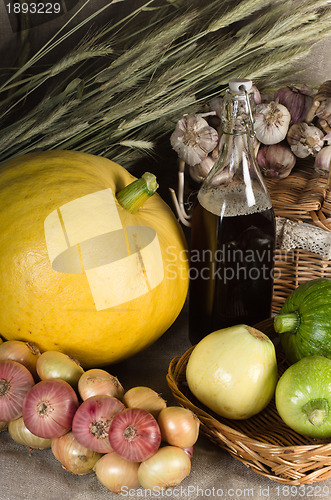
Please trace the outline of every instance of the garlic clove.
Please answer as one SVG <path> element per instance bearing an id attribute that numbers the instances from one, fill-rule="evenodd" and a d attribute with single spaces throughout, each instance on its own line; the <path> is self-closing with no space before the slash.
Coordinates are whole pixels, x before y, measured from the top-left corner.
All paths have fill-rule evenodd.
<path id="1" fill-rule="evenodd" d="M 329 172 L 330 170 L 331 158 L 331 146 L 326 146 L 320 150 L 317 154 L 315 158 L 315 161 L 314 166 L 316 170 L 320 170 L 324 172 Z"/>
<path id="2" fill-rule="evenodd" d="M 289 130 L 287 136 L 287 140 L 293 153 L 300 158 L 305 158 L 311 155 L 316 155 L 321 149 L 324 145 L 324 133 L 318 128 L 312 125 L 308 125 L 306 122 L 300 122 L 292 125 Z"/>
<path id="3" fill-rule="evenodd" d="M 311 123 L 316 116 L 320 118 L 325 120 L 331 126 L 331 79 L 323 83 L 320 87 L 317 93 L 314 98 L 314 101 L 307 115 L 306 120 L 307 123 Z"/>
<path id="4" fill-rule="evenodd" d="M 261 104 L 256 107 L 256 114 L 254 124 L 254 128 L 257 140 L 266 145 L 276 144 L 285 139 L 289 126 L 291 118 L 290 112 L 288 110 L 285 106 L 275 101 L 271 101 L 270 103 Z"/>
<path id="5" fill-rule="evenodd" d="M 189 165 L 193 166 L 201 162 L 215 147 L 219 140 L 217 131 L 212 127 L 210 127 L 205 119 L 198 115 L 190 114 L 192 115 L 184 115 L 182 119 L 177 124 L 175 129 L 170 138 L 171 145 L 181 159 Z"/>
<path id="6" fill-rule="evenodd" d="M 252 87 L 252 88 L 254 95 L 254 99 L 255 105 L 260 105 L 262 101 L 262 97 L 261 94 L 258 89 L 254 84 Z"/>
<path id="7" fill-rule="evenodd" d="M 291 172 L 296 162 L 296 158 L 285 141 L 277 144 L 269 145 L 265 145 L 261 144 L 257 154 L 257 162 L 262 173 L 266 177 L 282 179 L 288 176 Z"/>
<path id="8" fill-rule="evenodd" d="M 199 164 L 192 166 L 189 167 L 189 173 L 192 179 L 197 182 L 200 183 L 204 181 L 207 176 L 214 165 L 215 161 L 211 156 L 208 156 L 203 160 Z"/>

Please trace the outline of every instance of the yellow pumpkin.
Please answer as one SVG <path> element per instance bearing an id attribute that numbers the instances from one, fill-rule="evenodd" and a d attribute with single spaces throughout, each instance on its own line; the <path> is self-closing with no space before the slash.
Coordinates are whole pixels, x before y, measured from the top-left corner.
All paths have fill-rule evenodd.
<path id="1" fill-rule="evenodd" d="M 188 291 L 188 268 L 185 241 L 182 231 L 171 210 L 158 194 L 151 196 L 135 214 L 121 207 L 115 195 L 136 179 L 119 165 L 105 158 L 72 151 L 49 151 L 30 154 L 11 160 L 0 167 L 0 333 L 7 339 L 15 339 L 35 342 L 41 350 L 59 350 L 77 359 L 86 367 L 106 365 L 130 357 L 155 341 L 170 327 L 182 309 Z"/>

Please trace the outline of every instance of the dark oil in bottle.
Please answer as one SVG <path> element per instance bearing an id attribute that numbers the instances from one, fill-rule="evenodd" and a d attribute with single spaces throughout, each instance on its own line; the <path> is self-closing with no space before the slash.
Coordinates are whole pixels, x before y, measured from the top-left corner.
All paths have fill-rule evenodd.
<path id="1" fill-rule="evenodd" d="M 241 323 L 251 326 L 271 316 L 275 236 L 273 208 L 260 206 L 260 210 L 245 214 L 220 216 L 207 210 L 197 201 L 192 217 L 190 261 L 189 328 L 190 342 L 195 344 L 212 331 Z"/>

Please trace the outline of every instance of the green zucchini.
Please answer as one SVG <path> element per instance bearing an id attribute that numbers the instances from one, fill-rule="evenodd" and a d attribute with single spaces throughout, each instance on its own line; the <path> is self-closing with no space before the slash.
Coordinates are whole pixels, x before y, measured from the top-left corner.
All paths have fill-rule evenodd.
<path id="1" fill-rule="evenodd" d="M 325 278 L 317 278 L 309 281 L 298 286 L 287 299 L 280 312 L 274 319 L 274 331 L 280 335 L 281 344 L 289 361 L 293 363 L 305 357 L 313 355 L 319 355 L 331 358 L 331 279 Z"/>

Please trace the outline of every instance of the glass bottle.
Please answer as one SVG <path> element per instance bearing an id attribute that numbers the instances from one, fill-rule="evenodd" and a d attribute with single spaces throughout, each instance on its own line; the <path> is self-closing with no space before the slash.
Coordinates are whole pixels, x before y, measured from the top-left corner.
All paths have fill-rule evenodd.
<path id="1" fill-rule="evenodd" d="M 253 146 L 254 131 L 253 126 L 254 99 L 251 80 L 230 80 L 222 105 L 222 125 L 223 133 L 220 143 L 220 153 L 217 161 L 200 188 L 192 215 L 190 259 L 189 333 L 192 344 L 199 342 L 208 333 L 229 326 L 242 323 L 252 326 L 258 322 L 271 316 L 275 237 L 275 223 L 271 200 L 256 161 Z"/>

